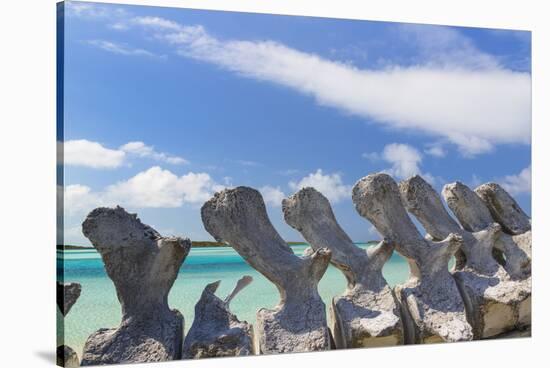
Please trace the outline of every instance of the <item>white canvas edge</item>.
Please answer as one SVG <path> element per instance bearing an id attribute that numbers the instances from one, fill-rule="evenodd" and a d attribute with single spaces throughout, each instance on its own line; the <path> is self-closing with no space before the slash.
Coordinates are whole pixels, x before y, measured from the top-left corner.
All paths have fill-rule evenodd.
<path id="1" fill-rule="evenodd" d="M 2 103 L 1 113 L 2 200 L 1 215 L 3 234 L 1 276 L 2 351 L 0 362 L 3 367 L 54 366 L 55 347 L 55 116 L 55 0 L 1 2 L 0 21 L 2 44 Z M 534 259 L 533 338 L 453 344 L 403 346 L 392 348 L 349 350 L 313 353 L 175 362 L 136 365 L 136 367 L 253 367 L 310 366 L 329 367 L 350 366 L 465 367 L 473 366 L 520 367 L 544 365 L 548 341 L 550 298 L 545 289 L 545 280 L 550 280 L 549 269 L 543 262 L 549 258 L 549 227 L 545 209 L 549 205 L 550 171 L 548 163 L 550 155 L 549 132 L 550 112 L 550 27 L 543 1 L 479 1 L 395 0 L 391 1 L 249 0 L 139 0 L 117 1 L 107 1 L 116 3 L 212 9 L 407 22 L 529 30 L 533 31 L 533 207 Z"/>

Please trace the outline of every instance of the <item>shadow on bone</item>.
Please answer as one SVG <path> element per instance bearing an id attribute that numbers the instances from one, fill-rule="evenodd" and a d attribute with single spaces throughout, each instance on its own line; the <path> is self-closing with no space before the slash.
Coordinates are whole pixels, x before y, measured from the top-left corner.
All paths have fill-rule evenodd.
<path id="1" fill-rule="evenodd" d="M 371 222 L 387 241 L 395 244 L 396 250 L 407 259 L 410 267 L 409 280 L 402 285 L 398 285 L 395 289 L 401 300 L 404 314 L 410 323 L 410 334 L 407 339 L 409 343 L 466 341 L 473 339 L 472 327 L 467 321 L 465 305 L 454 280 L 448 269 L 448 262 L 462 244 L 462 238 L 456 234 L 451 234 L 441 241 L 433 242 L 423 238 L 409 217 L 403 205 L 397 184 L 388 174 L 379 173 L 366 176 L 357 182 L 353 189 L 352 199 L 359 214 Z"/>
<path id="2" fill-rule="evenodd" d="M 195 317 L 192 325 L 185 339 L 182 355 L 184 359 L 233 356 L 254 355 L 254 338 L 253 327 L 245 321 L 241 322 L 229 309 L 230 302 L 240 291 L 252 282 L 252 276 L 245 276 L 239 280 L 231 293 L 223 300 L 214 295 L 221 281 L 219 280 L 206 286 L 199 300 L 195 306 Z"/>
<path id="3" fill-rule="evenodd" d="M 180 312 L 169 308 L 167 296 L 178 274 L 181 265 L 188 254 L 191 246 L 191 240 L 177 237 L 162 237 L 156 230 L 142 223 L 136 215 L 127 213 L 122 207 L 114 208 L 98 208 L 89 213 L 82 225 L 83 232 L 100 254 L 109 278 L 113 281 L 122 312 L 122 318 L 119 326 L 111 329 L 104 328 L 97 331 L 88 337 L 83 350 L 82 365 L 94 365 L 123 363 L 156 362 L 181 359 L 183 341 L 184 319 Z"/>
<path id="4" fill-rule="evenodd" d="M 282 205 L 285 221 L 292 227 L 301 233 L 314 250 L 329 248 L 332 254 L 331 263 L 343 272 L 347 280 L 347 288 L 343 296 L 333 297 L 330 313 L 330 323 L 337 348 L 347 348 L 394 345 L 403 343 L 404 336 L 398 303 L 391 289 L 382 275 L 382 268 L 393 252 L 393 246 L 385 241 L 366 250 L 357 247 L 338 224 L 327 198 L 313 188 L 304 188 L 283 201 Z"/>
<path id="5" fill-rule="evenodd" d="M 530 282 L 518 282 L 513 280 L 503 267 L 499 265 L 493 257 L 493 248 L 501 233 L 501 226 L 495 223 L 491 223 L 484 229 L 473 233 L 462 229 L 451 217 L 444 207 L 442 200 L 435 190 L 423 179 L 419 176 L 415 176 L 400 183 L 400 189 L 404 205 L 410 213 L 418 219 L 433 240 L 441 240 L 453 233 L 459 234 L 463 240 L 461 250 L 465 257 L 464 264 L 459 268 L 455 268 L 453 275 L 456 281 L 466 306 L 468 320 L 474 329 L 474 338 L 486 338 L 519 328 L 517 320 L 521 320 L 522 303 L 526 303 L 530 295 Z M 460 192 L 465 192 L 464 187 Z"/>
<path id="6" fill-rule="evenodd" d="M 296 256 L 288 245 L 275 230 L 268 217 L 262 196 L 258 191 L 247 187 L 238 187 L 216 193 L 201 209 L 202 220 L 206 230 L 218 241 L 225 242 L 234 248 L 249 264 L 277 286 L 281 298 L 279 304 L 272 309 L 261 308 L 257 314 L 257 327 L 258 349 L 261 354 L 289 352 L 303 352 L 329 349 L 330 335 L 326 320 L 325 306 L 318 293 L 317 285 L 329 265 L 331 252 L 325 247 L 303 257 Z"/>

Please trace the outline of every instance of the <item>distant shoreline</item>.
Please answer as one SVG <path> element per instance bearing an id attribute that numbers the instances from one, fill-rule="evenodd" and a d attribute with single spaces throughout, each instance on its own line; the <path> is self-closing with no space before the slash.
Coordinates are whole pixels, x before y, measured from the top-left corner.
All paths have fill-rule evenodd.
<path id="1" fill-rule="evenodd" d="M 217 247 L 231 247 L 228 244 L 219 242 L 211 241 L 192 241 L 192 248 Z M 96 248 L 90 246 L 68 245 L 61 245 L 57 244 L 57 250 L 92 250 Z M 292 241 L 286 243 L 290 246 L 307 245 L 307 243 L 303 242 Z M 365 243 L 370 244 L 378 243 L 378 241 L 372 240 Z"/>

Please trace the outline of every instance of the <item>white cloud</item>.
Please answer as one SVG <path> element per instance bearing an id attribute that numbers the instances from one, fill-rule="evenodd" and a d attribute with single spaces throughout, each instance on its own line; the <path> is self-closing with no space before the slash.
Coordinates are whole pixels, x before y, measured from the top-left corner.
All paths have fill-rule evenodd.
<path id="1" fill-rule="evenodd" d="M 124 31 L 129 29 L 129 27 L 126 23 L 122 22 L 118 22 L 110 25 L 109 28 L 120 31 Z"/>
<path id="2" fill-rule="evenodd" d="M 124 151 L 109 149 L 97 142 L 88 141 L 84 139 L 78 140 L 70 140 L 64 142 L 63 152 L 65 165 L 76 166 L 81 166 L 95 168 L 115 168 L 119 167 L 123 164 L 126 155 Z"/>
<path id="3" fill-rule="evenodd" d="M 426 32 L 433 38 L 424 44 L 426 59 L 421 64 L 404 67 L 391 65 L 383 69 L 360 69 L 348 64 L 325 59 L 317 55 L 303 52 L 274 41 L 224 41 L 212 36 L 201 26 L 186 26 L 159 18 L 137 18 L 135 22 L 157 32 L 155 36 L 172 44 L 180 55 L 210 63 L 245 77 L 279 84 L 315 98 L 318 103 L 369 119 L 389 128 L 416 131 L 444 139 L 458 145 L 464 155 L 473 155 L 489 151 L 497 144 L 516 143 L 530 144 L 531 122 L 531 76 L 527 73 L 517 72 L 504 68 L 490 55 L 478 51 L 469 40 L 450 28 L 446 28 L 440 32 Z M 431 62 L 428 57 L 435 55 L 437 60 Z M 418 39 L 426 37 L 423 33 Z"/>
<path id="4" fill-rule="evenodd" d="M 171 155 L 161 152 L 157 152 L 153 146 L 148 146 L 144 143 L 140 141 L 129 142 L 116 149 L 110 149 L 97 142 L 82 139 L 80 140 L 69 140 L 64 142 L 64 164 L 72 166 L 79 166 L 99 169 L 104 168 L 116 168 L 121 166 L 132 156 L 143 158 L 149 158 L 158 161 L 176 165 L 186 164 L 190 163 L 182 157 Z"/>
<path id="5" fill-rule="evenodd" d="M 193 204 L 201 204 L 210 198 L 214 192 L 222 190 L 226 187 L 217 183 L 206 173 L 196 173 L 190 172 L 182 176 L 178 176 L 168 170 L 155 166 L 128 179 L 106 187 L 104 190 L 95 192 L 88 186 L 78 184 L 65 186 L 65 202 L 64 207 L 66 216 L 85 213 L 98 206 L 112 206 L 119 205 L 131 208 L 170 208 L 179 207 L 186 203 Z"/>
<path id="6" fill-rule="evenodd" d="M 181 31 L 185 28 L 193 28 L 191 27 L 183 27 L 176 22 L 162 18 L 158 17 L 148 16 L 142 17 L 136 17 L 131 20 L 131 23 L 156 29 L 162 30 L 177 31 Z"/>
<path id="7" fill-rule="evenodd" d="M 102 6 L 102 5 L 84 2 L 76 2 L 68 1 L 64 3 L 65 7 L 66 15 L 71 16 L 82 18 L 91 19 L 99 19 L 122 18 L 128 17 L 128 12 L 124 9 L 119 7 L 107 6 Z"/>
<path id="8" fill-rule="evenodd" d="M 262 186 L 259 190 L 266 204 L 271 205 L 275 207 L 281 206 L 282 200 L 286 197 L 284 193 L 281 191 L 280 187 L 266 186 Z"/>
<path id="9" fill-rule="evenodd" d="M 179 207 L 184 203 L 200 203 L 209 199 L 214 192 L 223 188 L 215 183 L 209 175 L 205 173 L 195 173 L 191 172 L 185 175 L 179 177 L 168 170 L 164 170 L 156 166 L 140 173 L 129 179 L 107 187 L 104 195 L 107 201 L 113 203 L 121 203 L 136 208 L 154 207 L 161 208 Z"/>
<path id="10" fill-rule="evenodd" d="M 169 155 L 165 153 L 155 151 L 154 147 L 146 145 L 144 142 L 138 141 L 133 141 L 126 144 L 120 147 L 120 150 L 124 151 L 124 152 L 136 155 L 139 157 L 144 157 L 151 158 L 158 161 L 166 162 L 172 164 L 188 164 L 189 162 L 183 158 L 176 156 Z"/>
<path id="11" fill-rule="evenodd" d="M 422 161 L 422 156 L 420 152 L 412 146 L 405 144 L 392 143 L 385 146 L 381 156 L 384 160 L 393 166 L 387 170 L 390 174 L 402 179 L 410 177 L 422 173 L 419 166 Z"/>
<path id="12" fill-rule="evenodd" d="M 292 190 L 296 191 L 306 187 L 313 187 L 327 197 L 331 202 L 336 203 L 344 199 L 351 198 L 351 186 L 344 184 L 339 173 L 329 174 L 324 175 L 322 169 L 318 169 L 315 173 L 311 173 L 297 182 L 293 181 L 289 182 L 289 186 Z"/>
<path id="13" fill-rule="evenodd" d="M 532 175 L 531 170 L 531 166 L 530 166 L 523 169 L 519 174 L 506 176 L 500 181 L 502 187 L 506 190 L 512 195 L 527 193 L 531 193 L 531 179 Z"/>
<path id="14" fill-rule="evenodd" d="M 447 153 L 441 144 L 432 144 L 427 147 L 424 151 L 427 154 L 433 156 L 437 158 L 441 158 L 445 157 Z"/>
<path id="15" fill-rule="evenodd" d="M 82 226 L 76 225 L 77 226 L 65 227 L 63 234 L 63 242 L 66 246 L 67 244 L 71 245 L 83 245 L 90 244 L 88 239 L 83 236 L 82 231 Z"/>
<path id="16" fill-rule="evenodd" d="M 483 181 L 481 179 L 478 175 L 474 174 L 472 174 L 472 176 L 469 185 L 470 183 L 470 187 L 474 188 L 482 184 Z"/>
<path id="17" fill-rule="evenodd" d="M 104 199 L 96 193 L 92 192 L 91 188 L 84 185 L 77 184 L 73 185 L 67 185 L 64 189 L 64 193 L 63 212 L 65 216 L 69 216 L 82 213 L 90 210 L 96 207 L 104 205 Z"/>
<path id="18" fill-rule="evenodd" d="M 417 149 L 410 145 L 397 143 L 392 143 L 385 146 L 381 153 L 374 152 L 362 154 L 362 157 L 374 162 L 382 161 L 390 164 L 392 166 L 381 171 L 383 171 L 399 179 L 405 179 L 415 175 L 420 175 L 430 183 L 434 185 L 438 179 L 429 173 L 423 173 L 420 167 L 423 159 L 422 155 Z"/>
<path id="19" fill-rule="evenodd" d="M 286 176 L 291 176 L 299 173 L 301 171 L 297 169 L 287 169 L 285 170 L 281 170 L 277 172 L 279 175 Z"/>
<path id="20" fill-rule="evenodd" d="M 372 162 L 376 162 L 381 160 L 379 153 L 375 152 L 371 152 L 369 153 L 364 153 L 363 152 L 362 157 Z"/>
<path id="21" fill-rule="evenodd" d="M 165 58 L 165 55 L 158 55 L 147 50 L 139 48 L 133 48 L 127 45 L 105 40 L 89 40 L 85 43 L 111 53 L 128 56 L 144 56 L 156 58 Z"/>
<path id="22" fill-rule="evenodd" d="M 255 161 L 247 160 L 227 160 L 230 162 L 235 163 L 242 166 L 251 167 L 255 167 L 264 166 L 260 163 Z"/>
<path id="23" fill-rule="evenodd" d="M 67 15 L 79 17 L 89 16 L 90 17 L 103 17 L 107 15 L 105 8 L 98 7 L 93 4 L 78 2 L 67 2 L 64 4 L 67 12 Z"/>
<path id="24" fill-rule="evenodd" d="M 490 54 L 480 51 L 471 40 L 463 35 L 457 30 L 447 26 L 412 24 L 400 24 L 397 28 L 400 36 L 410 47 L 414 47 L 416 51 L 416 61 L 423 64 L 432 65 L 443 67 L 451 65 L 465 67 L 473 69 L 495 69 L 500 67 L 500 63 L 497 57 Z"/>

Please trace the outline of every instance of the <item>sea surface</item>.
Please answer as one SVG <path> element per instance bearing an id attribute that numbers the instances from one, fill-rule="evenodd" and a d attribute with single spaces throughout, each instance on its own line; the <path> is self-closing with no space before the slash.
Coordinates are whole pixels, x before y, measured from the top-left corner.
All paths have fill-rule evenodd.
<path id="1" fill-rule="evenodd" d="M 206 247 L 191 249 L 169 294 L 169 304 L 171 308 L 177 308 L 185 317 L 185 332 L 191 327 L 194 316 L 194 307 L 206 285 L 217 280 L 222 280 L 216 294 L 223 299 L 233 288 L 238 280 L 244 275 L 251 275 L 255 280 L 231 301 L 231 310 L 238 318 L 255 324 L 255 313 L 261 308 L 271 308 L 279 302 L 279 295 L 276 287 L 263 276 L 251 267 L 231 247 Z M 83 346 L 88 336 L 100 328 L 117 327 L 121 317 L 120 305 L 117 299 L 113 283 L 106 274 L 100 255 L 93 249 L 85 250 L 58 250 L 57 255 L 59 276 L 64 275 L 64 282 L 79 282 L 82 286 L 81 296 L 64 319 L 65 344 L 73 348 L 81 356 Z M 345 278 L 339 270 L 330 265 L 319 285 L 319 292 L 328 308 L 332 297 L 342 294 L 346 286 Z M 384 277 L 391 286 L 404 282 L 408 277 L 409 270 L 405 259 L 395 253 L 386 264 L 383 270 Z M 291 247 L 296 255 L 302 255 L 308 244 L 304 244 Z M 362 248 L 368 248 L 367 244 L 357 244 Z M 58 334 L 62 333 L 62 329 L 58 327 Z M 58 317 L 62 316 L 57 307 Z"/>

